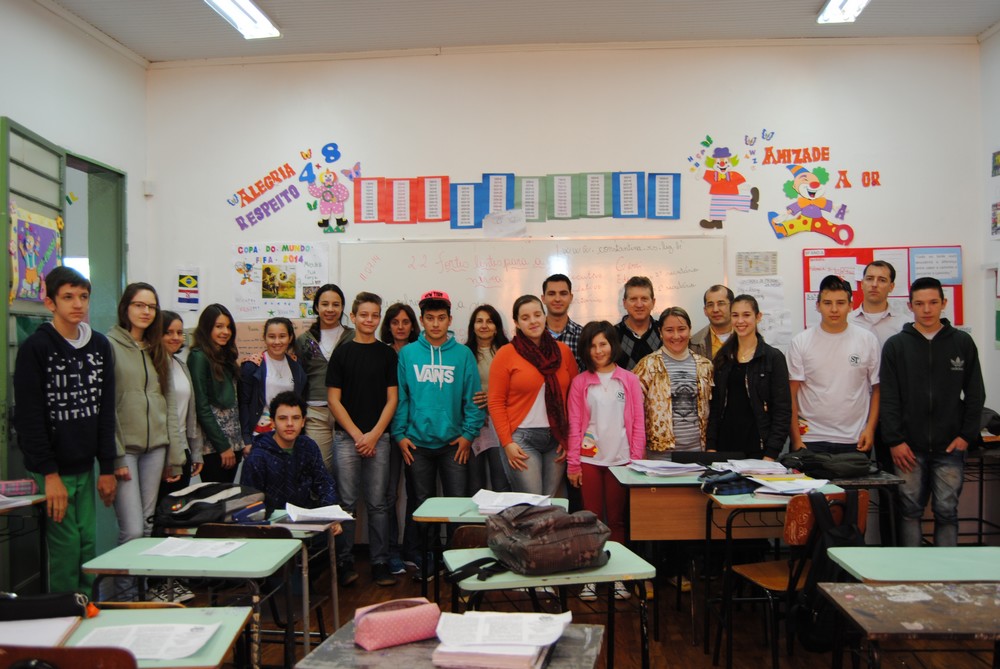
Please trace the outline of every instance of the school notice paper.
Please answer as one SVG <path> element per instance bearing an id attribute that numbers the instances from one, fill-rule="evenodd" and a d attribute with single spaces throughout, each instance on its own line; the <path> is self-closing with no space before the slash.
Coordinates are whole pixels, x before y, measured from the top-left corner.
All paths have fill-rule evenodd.
<path id="1" fill-rule="evenodd" d="M 141 553 L 142 555 L 153 556 L 180 557 L 194 557 L 217 558 L 228 554 L 245 544 L 245 541 L 223 540 L 195 540 L 170 537 Z"/>
<path id="2" fill-rule="evenodd" d="M 218 630 L 220 623 L 208 625 L 172 624 L 146 624 L 102 627 L 94 630 L 80 641 L 78 646 L 101 647 L 113 646 L 127 649 L 139 660 L 173 660 L 187 657 L 199 651 Z"/>

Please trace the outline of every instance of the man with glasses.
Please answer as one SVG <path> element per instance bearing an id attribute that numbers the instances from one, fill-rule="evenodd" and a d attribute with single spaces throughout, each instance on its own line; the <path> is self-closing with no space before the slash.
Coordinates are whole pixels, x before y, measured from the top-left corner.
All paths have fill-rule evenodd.
<path id="1" fill-rule="evenodd" d="M 705 293 L 703 298 L 704 304 L 703 310 L 710 323 L 700 330 L 691 337 L 689 348 L 694 352 L 711 360 L 732 333 L 731 308 L 734 297 L 733 291 L 724 285 L 717 284 L 710 287 Z"/>

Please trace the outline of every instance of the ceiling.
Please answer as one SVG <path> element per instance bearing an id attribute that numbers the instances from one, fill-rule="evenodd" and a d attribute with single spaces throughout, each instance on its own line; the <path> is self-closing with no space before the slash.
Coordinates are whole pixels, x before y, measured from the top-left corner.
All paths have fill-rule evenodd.
<path id="1" fill-rule="evenodd" d="M 849 38 L 980 37 L 1000 28 L 1000 0 L 873 0 L 856 23 L 822 27 L 814 21 L 825 0 L 255 0 L 282 32 L 281 38 L 247 41 L 201 0 L 34 0 L 93 33 L 94 29 L 151 63 L 202 59 L 275 58 L 405 50 L 530 45 L 822 38 Z"/>

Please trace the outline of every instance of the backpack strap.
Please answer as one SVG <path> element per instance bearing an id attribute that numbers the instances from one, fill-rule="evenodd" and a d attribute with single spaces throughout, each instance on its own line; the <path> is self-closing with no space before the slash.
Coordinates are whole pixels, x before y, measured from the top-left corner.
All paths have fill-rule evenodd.
<path id="1" fill-rule="evenodd" d="M 814 531 L 817 534 L 821 534 L 830 530 L 836 526 L 826 498 L 822 493 L 817 490 L 811 490 L 808 494 L 816 525 Z M 858 513 L 855 506 L 855 514 Z"/>
<path id="2" fill-rule="evenodd" d="M 496 557 L 483 557 L 466 564 L 448 573 L 445 578 L 448 583 L 454 584 L 466 579 L 474 575 L 480 580 L 485 580 L 496 574 L 503 573 L 509 570 Z"/>
<path id="3" fill-rule="evenodd" d="M 845 489 L 846 501 L 843 518 L 841 524 L 845 526 L 853 526 L 858 524 L 859 498 L 859 494 L 857 489 Z"/>

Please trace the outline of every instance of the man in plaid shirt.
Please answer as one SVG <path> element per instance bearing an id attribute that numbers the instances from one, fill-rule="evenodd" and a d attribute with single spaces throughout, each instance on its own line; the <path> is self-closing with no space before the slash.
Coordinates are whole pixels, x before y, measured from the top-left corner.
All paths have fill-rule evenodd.
<path id="1" fill-rule="evenodd" d="M 546 325 L 553 338 L 567 345 L 571 349 L 581 372 L 585 369 L 578 351 L 578 347 L 582 326 L 570 319 L 568 315 L 568 310 L 573 300 L 572 282 L 565 274 L 553 274 L 544 280 L 541 298 L 546 310 Z"/>

